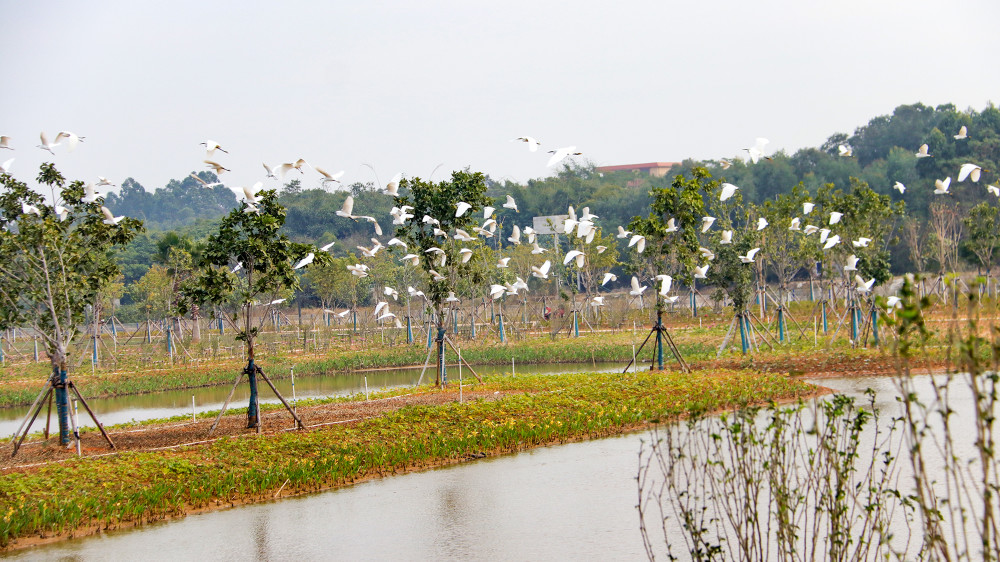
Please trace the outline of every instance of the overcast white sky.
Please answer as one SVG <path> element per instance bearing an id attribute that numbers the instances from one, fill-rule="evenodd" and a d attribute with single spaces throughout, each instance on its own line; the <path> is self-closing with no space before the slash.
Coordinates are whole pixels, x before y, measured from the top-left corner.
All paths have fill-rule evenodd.
<path id="1" fill-rule="evenodd" d="M 0 0 L 0 51 L 3 55 L 0 134 L 11 136 L 15 151 L 3 151 L 0 160 L 15 157 L 12 173 L 32 182 L 41 161 L 54 161 L 68 178 L 95 181 L 98 174 L 118 182 L 132 175 L 149 190 L 204 167 L 203 139 L 216 140 L 231 152 L 216 159 L 234 171 L 221 177 L 229 186 L 248 185 L 265 178 L 262 164 L 304 159 L 331 172 L 345 170 L 344 183 L 375 179 L 363 163 L 373 164 L 384 183 L 396 172 L 425 177 L 442 162 L 434 180 L 463 167 L 521 181 L 551 174 L 545 155 L 508 140 L 524 134 L 539 138 L 545 150 L 573 144 L 597 165 L 718 158 L 737 154 L 759 136 L 770 138 L 772 150 L 817 146 L 833 133 L 847 132 L 902 103 L 949 104 L 980 110 L 1000 97 L 1000 36 L 988 24 L 1000 20 L 1000 1 L 853 0 L 822 2 L 797 0 L 635 1 L 371 2 L 42 1 Z M 87 138 L 73 154 L 58 146 L 54 158 L 36 147 L 40 130 L 52 136 L 67 129 Z M 317 173 L 301 175 L 306 187 L 318 184 Z"/>

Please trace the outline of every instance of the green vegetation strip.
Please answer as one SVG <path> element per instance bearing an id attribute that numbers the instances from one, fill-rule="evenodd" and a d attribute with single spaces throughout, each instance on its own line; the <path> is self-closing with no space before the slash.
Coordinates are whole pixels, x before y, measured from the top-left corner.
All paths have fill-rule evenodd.
<path id="1" fill-rule="evenodd" d="M 553 339 L 547 337 L 535 338 L 507 346 L 494 343 L 462 343 L 463 359 L 474 365 L 509 365 L 512 358 L 517 365 L 532 363 L 559 363 L 605 361 L 619 361 L 625 363 L 631 360 L 631 334 L 595 334 L 579 338 Z M 92 374 L 80 373 L 71 376 L 87 398 L 107 397 L 230 384 L 242 368 L 239 360 L 213 364 L 186 364 L 164 369 Z M 427 357 L 427 347 L 419 345 L 402 345 L 393 347 L 335 350 L 324 356 L 285 356 L 263 357 L 259 362 L 272 379 L 287 378 L 293 365 L 297 376 L 327 375 L 338 372 L 423 365 Z M 48 375 L 44 369 L 32 368 L 29 375 L 37 384 L 4 385 L 0 390 L 0 407 L 26 406 L 32 403 Z M 710 356 L 713 352 L 710 345 L 695 344 L 679 344 L 682 353 L 690 360 Z M 449 350 L 447 357 L 449 361 L 456 361 L 454 354 Z"/>
<path id="2" fill-rule="evenodd" d="M 801 397 L 813 391 L 811 386 L 777 375 L 727 370 L 723 372 L 559 375 L 494 378 L 465 388 L 496 398 L 432 406 L 409 406 L 348 425 L 333 425 L 319 430 L 258 437 L 220 439 L 208 445 L 145 453 L 130 453 L 79 459 L 11 472 L 0 477 L 0 546 L 9 547 L 14 539 L 35 536 L 61 536 L 137 524 L 182 515 L 192 510 L 270 499 L 280 490 L 286 495 L 345 485 L 364 479 L 487 455 L 496 455 L 552 443 L 614 435 L 650 422 L 670 421 L 686 415 L 755 402 Z"/>

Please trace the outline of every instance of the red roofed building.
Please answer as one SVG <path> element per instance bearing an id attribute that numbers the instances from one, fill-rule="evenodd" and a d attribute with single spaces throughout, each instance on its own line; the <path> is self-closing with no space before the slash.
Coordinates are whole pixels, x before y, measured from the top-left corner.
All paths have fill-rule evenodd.
<path id="1" fill-rule="evenodd" d="M 628 171 L 645 173 L 653 177 L 664 177 L 672 167 L 680 165 L 680 162 L 653 162 L 647 163 L 609 166 L 600 166 L 595 169 L 600 173 L 608 173 L 613 172 Z"/>

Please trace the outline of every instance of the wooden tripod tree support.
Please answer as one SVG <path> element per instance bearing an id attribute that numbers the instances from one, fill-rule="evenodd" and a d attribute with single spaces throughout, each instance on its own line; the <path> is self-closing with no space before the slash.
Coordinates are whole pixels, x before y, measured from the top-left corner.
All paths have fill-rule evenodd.
<path id="1" fill-rule="evenodd" d="M 12 457 L 16 456 L 18 450 L 30 431 L 30 429 L 45 403 L 46 399 L 51 396 L 60 385 L 50 378 L 47 385 L 38 396 L 29 410 L 29 414 L 22 423 L 17 432 L 13 438 L 14 444 Z M 72 389 L 109 445 L 109 449 L 114 449 L 115 445 L 108 434 L 75 385 L 72 381 L 66 381 L 65 387 Z M 45 434 L 48 436 L 48 422 L 47 422 Z M 49 406 L 51 410 L 51 402 Z"/>
<path id="2" fill-rule="evenodd" d="M 261 376 L 274 393 L 279 400 L 289 412 L 292 416 L 296 423 L 296 429 L 304 429 L 304 425 L 301 419 L 276 388 L 272 382 L 258 365 L 254 365 L 254 373 Z M 234 383 L 228 396 L 208 432 L 210 436 L 216 429 L 228 407 L 237 387 L 242 380 L 243 376 L 249 374 L 245 368 L 240 374 Z M 257 409 L 257 423 L 256 427 L 259 432 L 261 426 L 261 413 L 259 407 Z"/>

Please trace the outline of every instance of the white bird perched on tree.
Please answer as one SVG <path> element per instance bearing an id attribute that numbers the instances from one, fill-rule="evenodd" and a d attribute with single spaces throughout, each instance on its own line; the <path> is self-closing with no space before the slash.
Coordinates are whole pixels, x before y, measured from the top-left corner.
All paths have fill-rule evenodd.
<path id="1" fill-rule="evenodd" d="M 516 201 L 509 193 L 506 197 L 506 202 L 502 206 L 502 207 L 514 210 L 515 212 L 519 212 Z"/>
<path id="2" fill-rule="evenodd" d="M 702 219 L 702 225 L 701 232 L 706 233 L 711 227 L 715 223 L 716 218 L 711 216 L 703 216 Z"/>
<path id="3" fill-rule="evenodd" d="M 875 281 L 874 277 L 870 278 L 867 282 L 862 279 L 859 275 L 855 275 L 856 287 L 856 291 L 863 293 L 870 292 L 873 286 Z"/>
<path id="4" fill-rule="evenodd" d="M 471 258 L 473 254 L 473 250 L 467 248 L 463 248 L 459 250 L 461 257 L 461 263 L 467 263 Z"/>
<path id="5" fill-rule="evenodd" d="M 953 138 L 957 140 L 961 140 L 966 139 L 968 138 L 967 133 L 967 127 L 963 125 L 963 126 L 960 127 L 958 134 L 954 135 Z"/>
<path id="6" fill-rule="evenodd" d="M 632 276 L 631 281 L 631 289 L 629 293 L 632 296 L 640 296 L 649 286 L 640 286 L 639 280 L 636 276 Z"/>
<path id="7" fill-rule="evenodd" d="M 548 279 L 548 275 L 551 265 L 551 261 L 547 260 L 540 266 L 531 266 L 532 276 L 542 279 Z"/>
<path id="8" fill-rule="evenodd" d="M 943 194 L 949 194 L 949 190 L 951 179 L 949 175 L 945 180 L 935 179 L 935 189 L 933 193 L 938 195 Z"/>
<path id="9" fill-rule="evenodd" d="M 750 160 L 755 164 L 758 162 L 761 157 L 771 159 L 765 156 L 764 155 L 764 147 L 769 143 L 769 139 L 758 137 L 755 141 L 755 145 L 752 147 L 742 149 L 748 152 Z"/>
<path id="10" fill-rule="evenodd" d="M 707 278 L 707 272 L 711 264 L 707 264 L 703 266 L 694 266 L 694 279 L 703 279 Z"/>
<path id="11" fill-rule="evenodd" d="M 42 214 L 38 207 L 22 201 L 22 214 L 34 214 L 40 218 Z M 104 207 L 101 208 L 104 209 Z"/>
<path id="12" fill-rule="evenodd" d="M 872 240 L 872 239 L 864 237 L 859 237 L 859 239 L 852 241 L 853 247 L 867 247 Z"/>
<path id="13" fill-rule="evenodd" d="M 758 231 L 762 230 L 767 227 L 769 223 L 768 222 L 764 217 L 760 217 L 759 219 L 758 217 L 757 228 Z"/>
<path id="14" fill-rule="evenodd" d="M 0 166 L 0 172 L 5 173 L 9 173 L 10 169 L 12 165 L 16 158 L 10 158 L 2 163 Z"/>
<path id="15" fill-rule="evenodd" d="M 812 225 L 806 225 L 803 230 L 804 234 L 807 235 L 817 232 L 820 230 L 818 226 Z"/>
<path id="16" fill-rule="evenodd" d="M 231 171 L 231 170 L 216 162 L 209 160 L 204 160 L 204 162 L 208 168 L 212 168 L 215 172 L 217 176 L 221 175 L 224 171 Z"/>
<path id="17" fill-rule="evenodd" d="M 841 219 L 844 213 L 833 211 L 831 211 L 829 219 L 829 224 L 832 225 L 838 223 Z"/>
<path id="18" fill-rule="evenodd" d="M 122 216 L 115 217 L 107 207 L 102 206 L 101 210 L 105 218 L 103 221 L 104 224 L 111 225 L 117 225 L 126 217 Z"/>
<path id="19" fill-rule="evenodd" d="M 538 243 L 534 241 L 533 246 L 533 248 L 531 252 L 533 254 L 541 254 L 548 251 L 547 249 L 540 247 Z"/>
<path id="20" fill-rule="evenodd" d="M 794 217 L 791 221 L 789 228 L 789 230 L 796 231 L 802 230 L 801 229 L 801 221 L 799 217 Z"/>
<path id="21" fill-rule="evenodd" d="M 398 291 L 393 288 L 389 286 L 385 286 L 383 290 L 384 295 L 392 297 L 394 301 L 398 301 L 398 297 L 399 295 Z"/>
<path id="22" fill-rule="evenodd" d="M 667 233 L 669 233 L 674 232 L 678 230 L 678 227 L 676 226 L 676 222 L 674 217 L 672 217 L 668 219 L 667 223 L 667 227 L 665 231 Z"/>
<path id="23" fill-rule="evenodd" d="M 725 201 L 734 195 L 739 188 L 739 187 L 733 184 L 729 183 L 722 183 L 722 189 L 720 195 L 720 201 Z"/>
<path id="24" fill-rule="evenodd" d="M 354 201 L 353 196 L 347 195 L 342 206 L 343 207 L 334 214 L 345 218 L 354 219 L 353 213 L 353 209 Z"/>
<path id="25" fill-rule="evenodd" d="M 230 272 L 235 274 L 238 271 L 242 269 L 243 266 L 241 262 L 238 262 L 233 268 Z"/>
<path id="26" fill-rule="evenodd" d="M 655 277 L 656 279 L 661 281 L 661 285 L 659 291 L 659 295 L 666 297 L 670 290 L 672 285 L 672 276 L 664 274 L 660 274 Z"/>
<path id="27" fill-rule="evenodd" d="M 551 167 L 571 155 L 575 156 L 582 155 L 582 152 L 578 152 L 575 146 L 567 146 L 548 152 L 552 155 L 547 163 L 547 167 Z"/>
<path id="28" fill-rule="evenodd" d="M 740 262 L 746 264 L 754 263 L 755 255 L 759 252 L 760 248 L 754 248 L 750 250 L 744 255 L 739 255 Z"/>
<path id="29" fill-rule="evenodd" d="M 512 229 L 512 234 L 506 239 L 510 242 L 516 245 L 520 245 L 521 241 L 521 235 L 520 228 L 515 224 Z"/>
<path id="30" fill-rule="evenodd" d="M 509 257 L 505 257 L 499 259 L 496 265 L 497 268 L 509 268 L 508 264 L 511 258 Z"/>
<path id="31" fill-rule="evenodd" d="M 839 244 L 841 240 L 839 235 L 834 235 L 829 237 L 826 241 L 825 245 L 823 246 L 823 250 L 829 249 Z"/>
<path id="32" fill-rule="evenodd" d="M 295 265 L 292 269 L 299 269 L 308 265 L 312 263 L 315 256 L 313 252 L 309 252 L 308 254 L 297 263 Z"/>
<path id="33" fill-rule="evenodd" d="M 929 148 L 927 144 L 922 144 L 918 149 L 918 150 L 915 154 L 915 158 L 923 158 L 933 156 L 928 153 Z"/>
<path id="34" fill-rule="evenodd" d="M 383 193 L 389 195 L 393 197 L 397 197 L 399 196 L 398 192 L 399 184 L 402 179 L 402 173 L 397 173 L 392 177 L 383 190 Z"/>
<path id="35" fill-rule="evenodd" d="M 857 271 L 857 264 L 859 260 L 857 256 L 852 254 L 848 257 L 847 264 L 844 268 L 844 272 L 853 271 Z"/>
<path id="36" fill-rule="evenodd" d="M 395 237 L 387 242 L 386 246 L 397 246 L 401 247 L 404 251 L 408 249 L 408 245 L 403 241 Z"/>
<path id="37" fill-rule="evenodd" d="M 733 230 L 723 230 L 721 233 L 721 238 L 719 243 L 723 245 L 730 244 L 732 243 Z"/>
<path id="38" fill-rule="evenodd" d="M 957 182 L 961 182 L 968 178 L 974 182 L 978 182 L 981 176 L 982 168 L 976 164 L 970 163 L 965 163 L 960 168 L 959 174 L 957 178 Z"/>
<path id="39" fill-rule="evenodd" d="M 441 282 L 446 280 L 448 277 L 440 273 L 433 269 L 429 269 L 428 272 L 431 276 L 434 282 Z"/>
<path id="40" fill-rule="evenodd" d="M 572 250 L 566 253 L 564 258 L 563 265 L 568 265 L 570 261 L 575 260 L 578 268 L 582 268 L 585 260 L 585 255 L 582 251 L 576 250 Z"/>
<path id="41" fill-rule="evenodd" d="M 618 233 L 615 238 L 623 239 L 628 237 L 631 235 L 631 231 L 626 230 L 621 226 L 620 225 L 616 228 L 618 228 Z"/>
<path id="42" fill-rule="evenodd" d="M 807 215 L 811 213 L 815 206 L 815 204 L 811 202 L 804 202 L 803 205 L 803 213 Z"/>
<path id="43" fill-rule="evenodd" d="M 853 156 L 853 148 L 848 145 L 841 144 L 838 147 L 839 156 L 844 157 L 849 157 Z"/>
<path id="44" fill-rule="evenodd" d="M 902 194 L 905 193 L 906 189 L 905 185 L 902 183 L 898 181 L 896 181 L 892 187 Z"/>
<path id="45" fill-rule="evenodd" d="M 228 151 L 222 148 L 220 144 L 215 141 L 211 140 L 207 140 L 198 144 L 202 145 L 206 147 L 206 156 L 211 157 L 217 149 L 223 152 L 228 154 Z"/>
<path id="46" fill-rule="evenodd" d="M 468 203 L 463 201 L 459 201 L 456 205 L 456 209 L 455 216 L 457 218 L 462 216 L 467 211 L 472 208 L 472 205 Z"/>
<path id="47" fill-rule="evenodd" d="M 536 139 L 530 136 L 522 136 L 513 139 L 509 142 L 520 141 L 526 143 L 530 152 L 536 152 L 540 144 Z"/>
<path id="48" fill-rule="evenodd" d="M 323 177 L 320 184 L 325 185 L 330 182 L 341 183 L 340 179 L 346 172 L 343 170 L 332 174 L 319 167 L 315 166 L 312 168 Z"/>
<path id="49" fill-rule="evenodd" d="M 607 271 L 604 275 L 601 285 L 602 286 L 606 285 L 609 282 L 613 281 L 617 281 L 617 277 L 615 274 L 608 272 Z"/>
<path id="50" fill-rule="evenodd" d="M 642 235 L 637 234 L 633 235 L 627 247 L 635 246 L 637 251 L 640 255 L 644 250 L 646 243 L 646 238 Z"/>

